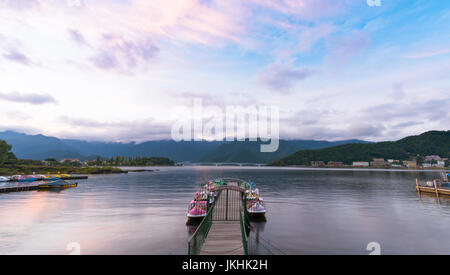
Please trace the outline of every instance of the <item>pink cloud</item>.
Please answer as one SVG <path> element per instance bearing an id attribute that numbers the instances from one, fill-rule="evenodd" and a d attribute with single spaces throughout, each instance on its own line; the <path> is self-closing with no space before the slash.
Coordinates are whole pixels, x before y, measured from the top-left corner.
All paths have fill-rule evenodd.
<path id="1" fill-rule="evenodd" d="M 275 91 L 282 93 L 288 93 L 292 87 L 297 82 L 305 79 L 311 76 L 315 72 L 308 69 L 302 68 L 296 68 L 290 65 L 284 64 L 275 64 L 270 64 L 267 68 L 258 75 L 258 80 L 263 84 L 269 88 Z"/>
<path id="2" fill-rule="evenodd" d="M 405 56 L 405 58 L 412 59 L 420 59 L 425 58 L 432 57 L 440 55 L 449 54 L 450 52 L 450 48 L 446 48 L 448 49 L 442 49 L 436 50 L 426 51 L 419 53 L 414 54 Z"/>
<path id="3" fill-rule="evenodd" d="M 128 40 L 118 35 L 103 34 L 102 45 L 95 56 L 91 60 L 98 68 L 107 69 L 132 70 L 138 67 L 145 67 L 147 63 L 153 60 L 159 52 L 161 50 L 154 43 L 151 38 L 146 38 L 134 41 Z"/>
<path id="4" fill-rule="evenodd" d="M 289 14 L 298 16 L 302 19 L 307 20 L 315 20 L 324 17 L 334 15 L 342 11 L 345 6 L 349 3 L 354 2 L 351 0 L 340 1 L 330 0 L 275 0 L 277 1 L 269 0 L 249 0 L 258 5 L 280 12 L 285 14 Z"/>

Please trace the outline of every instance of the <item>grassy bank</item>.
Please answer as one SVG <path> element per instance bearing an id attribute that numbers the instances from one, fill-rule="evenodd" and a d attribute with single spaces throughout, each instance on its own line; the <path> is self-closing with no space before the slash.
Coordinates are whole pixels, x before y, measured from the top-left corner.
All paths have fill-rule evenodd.
<path id="1" fill-rule="evenodd" d="M 59 172 L 66 174 L 107 174 L 124 173 L 128 172 L 119 168 L 107 167 L 81 167 L 59 166 L 29 165 L 10 164 L 12 165 L 2 165 L 0 168 L 0 175 L 12 175 L 24 173 L 25 174 L 31 174 L 34 172 L 37 174 L 45 174 L 49 173 L 54 174 Z"/>

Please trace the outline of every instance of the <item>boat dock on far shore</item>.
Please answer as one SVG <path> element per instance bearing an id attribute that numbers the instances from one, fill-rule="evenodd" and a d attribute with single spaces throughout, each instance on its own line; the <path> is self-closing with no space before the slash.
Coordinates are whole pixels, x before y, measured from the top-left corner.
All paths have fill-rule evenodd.
<path id="1" fill-rule="evenodd" d="M 16 180 L 10 180 L 9 182 L 14 184 L 9 184 L 4 186 L 0 186 L 0 193 L 20 192 L 25 191 L 32 191 L 42 189 L 41 187 L 45 181 L 40 180 L 32 182 L 27 183 L 23 183 L 19 182 Z M 77 180 L 88 179 L 88 175 L 72 175 L 74 176 L 66 177 L 61 177 L 60 180 Z"/>
<path id="2" fill-rule="evenodd" d="M 86 175 L 73 175 L 75 176 L 65 177 L 60 177 L 60 179 L 65 180 L 77 180 L 88 179 L 88 176 Z M 18 180 L 16 179 L 13 179 L 9 180 L 9 182 L 18 182 Z"/>
<path id="3" fill-rule="evenodd" d="M 435 180 L 426 182 L 425 185 L 419 183 L 419 181 L 416 177 L 416 190 L 419 194 L 419 196 L 422 192 L 424 193 L 435 194 L 438 198 L 440 194 L 441 195 L 445 195 L 450 196 L 450 184 L 446 178 L 445 180 L 439 179 Z"/>

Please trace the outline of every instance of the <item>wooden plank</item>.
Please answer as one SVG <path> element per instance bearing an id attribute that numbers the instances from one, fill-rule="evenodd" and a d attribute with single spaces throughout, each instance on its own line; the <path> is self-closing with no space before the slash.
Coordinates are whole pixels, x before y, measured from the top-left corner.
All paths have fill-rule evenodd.
<path id="1" fill-rule="evenodd" d="M 0 187 L 0 193 L 16 192 L 27 191 L 37 190 L 39 185 L 40 184 L 30 184 L 32 185 L 27 185 L 17 186 L 19 185 L 13 186 L 6 186 Z"/>
<path id="2" fill-rule="evenodd" d="M 420 186 L 419 187 L 420 192 L 431 193 L 436 193 L 436 189 L 434 187 L 430 187 Z M 442 195 L 450 195 L 450 189 L 438 188 L 437 187 L 437 192 Z"/>
<path id="3" fill-rule="evenodd" d="M 202 247 L 200 255 L 243 255 L 244 253 L 242 242 L 241 231 L 239 222 L 232 222 L 230 223 L 214 223 L 211 227 L 210 231 L 205 242 Z"/>

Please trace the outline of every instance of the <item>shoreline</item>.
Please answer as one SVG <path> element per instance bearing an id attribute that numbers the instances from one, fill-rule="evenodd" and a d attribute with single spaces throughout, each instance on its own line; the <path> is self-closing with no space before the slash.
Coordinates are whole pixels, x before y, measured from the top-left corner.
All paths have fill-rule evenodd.
<path id="1" fill-rule="evenodd" d="M 79 175 L 88 174 L 117 174 L 128 173 L 128 171 L 113 167 L 79 167 L 57 166 L 51 166 L 29 165 L 8 165 L 0 168 L 0 175 L 4 176 L 8 176 L 22 174 L 27 174 L 29 175 L 34 173 L 39 174 L 54 174 L 58 173 L 65 174 L 81 174 Z"/>
<path id="2" fill-rule="evenodd" d="M 169 171 L 171 169 L 187 169 L 191 168 L 228 169 L 249 169 L 283 170 L 308 170 L 315 171 L 313 170 L 322 171 L 372 171 L 395 172 L 433 172 L 431 173 L 441 172 L 450 173 L 450 168 L 442 169 L 411 169 L 405 168 L 401 169 L 397 168 L 369 168 L 347 167 L 339 168 L 335 167 L 331 168 L 323 167 L 294 166 L 249 166 L 227 165 L 216 166 L 214 165 L 185 165 L 183 166 L 168 166 L 164 167 L 159 165 L 160 169 L 169 168 L 165 171 Z M 149 168 L 153 168 L 151 165 Z"/>

